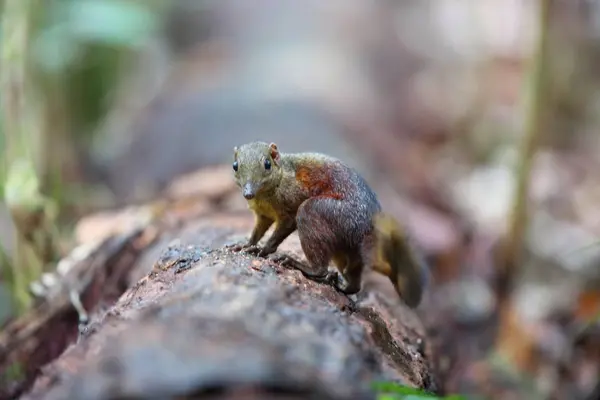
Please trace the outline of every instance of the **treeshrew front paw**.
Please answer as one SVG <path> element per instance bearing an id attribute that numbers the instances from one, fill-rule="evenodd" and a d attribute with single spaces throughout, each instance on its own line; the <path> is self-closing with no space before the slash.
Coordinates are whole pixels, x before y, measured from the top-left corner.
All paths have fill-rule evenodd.
<path id="1" fill-rule="evenodd" d="M 226 249 L 232 252 L 237 252 L 242 251 L 245 245 L 245 243 L 239 242 L 240 243 L 235 243 L 226 245 L 225 248 Z"/>
<path id="2" fill-rule="evenodd" d="M 243 252 L 249 254 L 254 255 L 258 255 L 262 250 L 262 248 L 258 245 L 247 245 L 243 248 Z"/>
<path id="3" fill-rule="evenodd" d="M 276 249 L 269 247 L 266 246 L 264 247 L 258 251 L 257 255 L 260 257 L 266 257 L 272 254 L 276 251 Z"/>

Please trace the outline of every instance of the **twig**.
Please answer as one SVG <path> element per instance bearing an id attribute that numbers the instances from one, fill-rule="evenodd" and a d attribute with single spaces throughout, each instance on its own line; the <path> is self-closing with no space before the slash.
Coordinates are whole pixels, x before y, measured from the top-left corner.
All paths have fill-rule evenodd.
<path id="1" fill-rule="evenodd" d="M 525 118 L 524 135 L 520 145 L 517 172 L 517 177 L 511 217 L 500 264 L 502 281 L 498 292 L 504 297 L 511 290 L 515 273 L 520 262 L 527 229 L 528 217 L 529 190 L 532 165 L 537 145 L 541 136 L 542 120 L 547 87 L 546 80 L 548 71 L 546 66 L 548 47 L 548 35 L 550 16 L 551 0 L 539 0 L 539 12 L 538 16 L 539 32 L 535 52 L 532 58 L 525 89 Z"/>

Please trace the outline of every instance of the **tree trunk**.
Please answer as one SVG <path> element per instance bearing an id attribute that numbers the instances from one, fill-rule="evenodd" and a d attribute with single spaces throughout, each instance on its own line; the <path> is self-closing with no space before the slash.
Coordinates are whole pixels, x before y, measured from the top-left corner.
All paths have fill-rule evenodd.
<path id="1" fill-rule="evenodd" d="M 78 330 L 78 319 L 64 288 L 46 299 L 46 308 L 22 323 L 14 322 L 0 339 L 0 366 L 5 372 L 10 363 L 29 359 L 25 380 L 33 385 L 23 399 L 275 398 L 362 399 L 376 398 L 369 385 L 374 381 L 388 380 L 438 393 L 438 383 L 432 371 L 432 352 L 417 314 L 401 302 L 388 281 L 372 272 L 366 273 L 362 292 L 347 297 L 330 286 L 307 279 L 299 271 L 286 268 L 267 260 L 225 250 L 224 244 L 246 238 L 254 221 L 229 177 L 229 168 L 203 171 L 173 186 L 165 200 L 147 207 L 94 216 L 80 222 L 77 233 L 87 250 L 77 249 L 63 263 L 64 281 L 81 294 L 82 303 L 90 315 L 89 323 Z M 279 249 L 301 258 L 298 237 L 294 233 Z M 37 375 L 34 371 L 48 362 Z"/>

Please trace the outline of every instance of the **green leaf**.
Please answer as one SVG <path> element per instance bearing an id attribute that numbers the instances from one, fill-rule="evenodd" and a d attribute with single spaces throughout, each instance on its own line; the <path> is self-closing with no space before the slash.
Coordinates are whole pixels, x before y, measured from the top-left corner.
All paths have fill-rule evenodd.
<path id="1" fill-rule="evenodd" d="M 465 400 L 464 396 L 456 395 L 452 395 L 445 397 L 439 397 L 420 389 L 410 387 L 392 382 L 372 382 L 372 389 L 379 393 L 378 396 L 378 400 L 413 400 L 434 399 L 457 400 Z"/>
<path id="2" fill-rule="evenodd" d="M 397 393 L 407 395 L 419 395 L 423 396 L 436 397 L 422 390 L 399 384 L 392 382 L 373 382 L 372 386 L 374 390 L 382 392 L 386 392 Z"/>
<path id="3" fill-rule="evenodd" d="M 397 395 L 385 394 L 381 394 L 377 396 L 377 400 L 398 400 L 402 399 Z"/>

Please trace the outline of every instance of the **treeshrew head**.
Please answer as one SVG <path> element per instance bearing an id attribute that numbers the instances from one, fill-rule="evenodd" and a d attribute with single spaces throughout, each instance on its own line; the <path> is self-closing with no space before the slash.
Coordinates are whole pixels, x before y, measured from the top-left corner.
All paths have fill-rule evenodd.
<path id="1" fill-rule="evenodd" d="M 234 160 L 232 165 L 236 184 L 242 189 L 242 193 L 247 200 L 251 200 L 258 196 L 260 196 L 275 188 L 279 182 L 281 177 L 281 159 L 279 151 L 276 144 L 257 141 L 245 144 L 234 148 Z"/>

